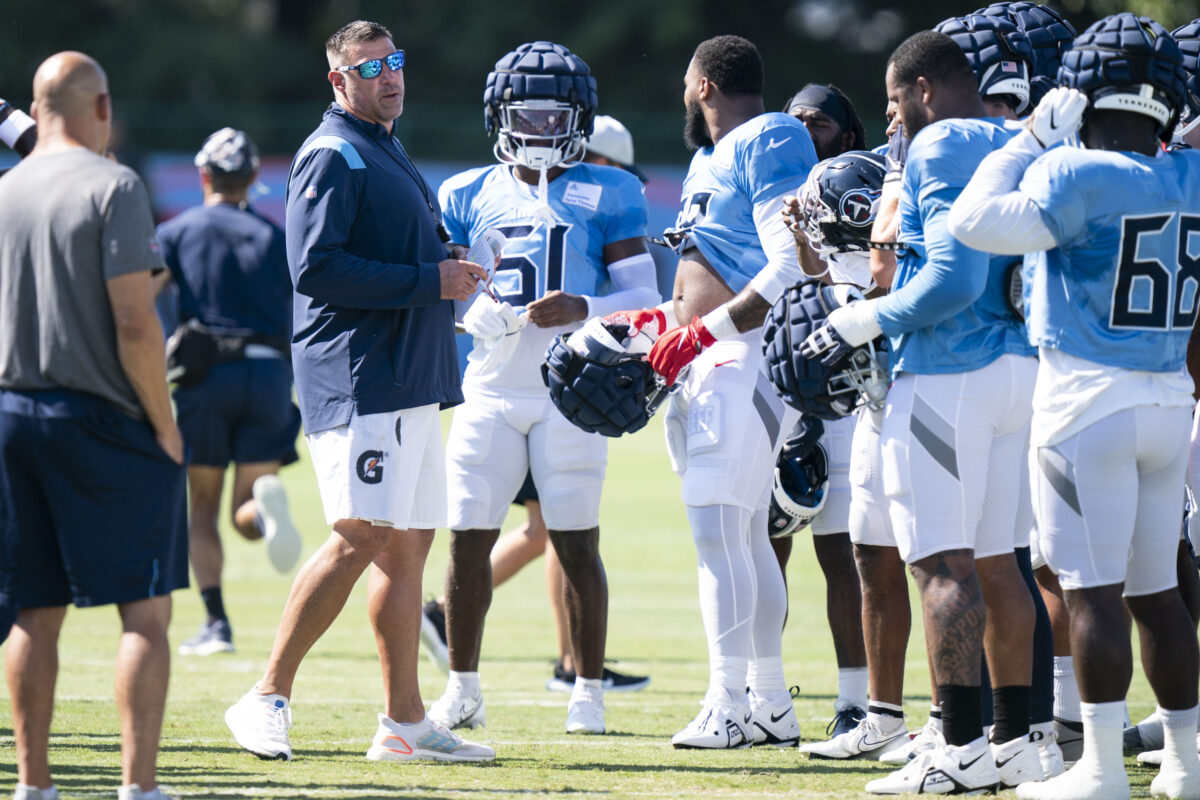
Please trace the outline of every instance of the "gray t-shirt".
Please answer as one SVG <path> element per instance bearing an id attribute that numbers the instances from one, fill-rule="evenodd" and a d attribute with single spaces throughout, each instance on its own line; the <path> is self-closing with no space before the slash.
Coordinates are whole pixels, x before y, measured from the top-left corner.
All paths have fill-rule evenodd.
<path id="1" fill-rule="evenodd" d="M 0 179 L 0 388 L 26 390 L 65 388 L 101 396 L 134 417 L 144 414 L 118 359 L 115 328 L 105 281 L 130 273 L 164 268 L 158 249 L 148 196 L 142 181 L 133 171 L 80 147 L 63 152 L 25 159 Z"/>

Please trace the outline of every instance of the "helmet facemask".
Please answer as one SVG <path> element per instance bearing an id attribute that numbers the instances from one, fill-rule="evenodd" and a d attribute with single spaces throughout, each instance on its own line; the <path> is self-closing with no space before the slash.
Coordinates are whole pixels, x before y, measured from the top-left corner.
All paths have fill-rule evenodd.
<path id="1" fill-rule="evenodd" d="M 534 99 L 519 101 L 501 101 L 497 109 L 499 135 L 494 149 L 497 159 L 503 162 L 519 164 L 534 170 L 546 170 L 561 166 L 573 166 L 581 161 L 584 151 L 584 135 L 580 127 L 581 108 L 575 104 L 549 99 L 543 100 Z"/>

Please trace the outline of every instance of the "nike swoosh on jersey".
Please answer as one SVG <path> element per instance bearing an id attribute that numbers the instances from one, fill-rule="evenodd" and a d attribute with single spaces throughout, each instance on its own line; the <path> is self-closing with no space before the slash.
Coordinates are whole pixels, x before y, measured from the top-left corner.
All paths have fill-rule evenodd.
<path id="1" fill-rule="evenodd" d="M 787 142 L 790 141 L 790 137 L 784 139 L 776 142 L 772 136 L 769 142 L 766 149 L 771 150 L 783 145 Z"/>

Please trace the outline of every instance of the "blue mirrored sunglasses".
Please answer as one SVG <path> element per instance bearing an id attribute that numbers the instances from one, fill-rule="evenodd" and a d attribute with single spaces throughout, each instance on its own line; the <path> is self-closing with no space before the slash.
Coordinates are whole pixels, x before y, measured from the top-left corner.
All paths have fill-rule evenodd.
<path id="1" fill-rule="evenodd" d="M 391 71 L 397 71 L 403 68 L 405 64 L 405 50 L 399 50 L 381 59 L 372 59 L 353 66 L 342 66 L 335 68 L 340 72 L 357 71 L 362 79 L 373 79 L 382 73 L 384 61 Z"/>

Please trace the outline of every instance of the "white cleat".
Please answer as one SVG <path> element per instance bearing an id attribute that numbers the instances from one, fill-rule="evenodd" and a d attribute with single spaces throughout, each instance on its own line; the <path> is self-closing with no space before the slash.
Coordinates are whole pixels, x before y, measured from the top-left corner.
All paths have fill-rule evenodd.
<path id="1" fill-rule="evenodd" d="M 801 734 L 790 692 L 784 690 L 769 696 L 760 695 L 752 691 L 748 694 L 751 713 L 750 737 L 752 746 L 772 746 L 782 748 L 796 747 L 799 743 Z"/>
<path id="2" fill-rule="evenodd" d="M 895 727 L 888 731 L 882 730 L 867 717 L 861 720 L 853 730 L 837 735 L 827 740 L 805 744 L 800 747 L 801 752 L 809 753 L 810 758 L 835 759 L 877 759 L 880 754 L 906 741 L 907 733 L 902 719 L 895 717 Z"/>
<path id="3" fill-rule="evenodd" d="M 1146 751 L 1138 754 L 1137 761 L 1139 764 L 1151 766 L 1162 766 L 1164 757 L 1164 749 L 1155 749 L 1157 750 Z M 1200 751 L 1200 733 L 1197 736 L 1197 747 L 1199 753 Z"/>
<path id="4" fill-rule="evenodd" d="M 606 733 L 605 716 L 605 709 L 602 691 L 593 695 L 573 695 L 569 703 L 565 727 L 566 733 L 599 735 Z"/>
<path id="5" fill-rule="evenodd" d="M 1078 761 L 1082 755 L 1083 745 L 1083 729 L 1082 722 L 1062 719 L 1055 717 L 1054 722 L 1055 739 L 1061 751 L 1063 760 L 1065 765 L 1070 765 Z"/>
<path id="6" fill-rule="evenodd" d="M 374 761 L 394 761 L 419 760 L 476 762 L 493 760 L 495 756 L 494 748 L 465 740 L 448 729 L 430 720 L 428 716 L 420 722 L 411 724 L 396 723 L 384 714 L 379 714 L 379 724 L 371 746 L 366 753 L 366 759 Z"/>
<path id="7" fill-rule="evenodd" d="M 1089 760 L 1079 762 L 1063 774 L 1045 781 L 1023 783 L 1015 789 L 1020 800 L 1128 800 L 1130 796 L 1130 787 L 1123 763 L 1118 762 L 1109 770 L 1101 771 L 1095 763 Z"/>
<path id="8" fill-rule="evenodd" d="M 263 475 L 256 479 L 252 487 L 252 494 L 262 525 L 268 558 L 275 569 L 281 573 L 287 573 L 295 567 L 300 558 L 302 546 L 300 535 L 291 518 L 286 494 L 281 481 L 276 475 Z"/>
<path id="9" fill-rule="evenodd" d="M 672 745 L 678 749 L 735 749 L 749 747 L 753 740 L 750 733 L 752 717 L 752 713 L 748 704 L 722 703 L 710 703 L 706 700 L 702 705 L 702 710 L 687 727 L 672 737 Z"/>
<path id="10" fill-rule="evenodd" d="M 1157 713 L 1153 713 L 1140 722 L 1124 729 L 1123 734 L 1123 745 L 1125 750 L 1136 752 L 1159 750 L 1163 748 L 1165 743 L 1163 724 Z"/>
<path id="11" fill-rule="evenodd" d="M 868 793 L 889 795 L 910 793 L 931 794 L 990 794 L 996 791 L 999 781 L 999 777 L 990 749 L 981 736 L 976 742 L 960 747 L 942 746 L 922 753 L 899 770 L 883 778 L 870 781 L 865 788 Z"/>
<path id="12" fill-rule="evenodd" d="M 427 714 L 431 721 L 450 730 L 461 728 L 472 729 L 486 725 L 486 710 L 482 695 L 470 697 L 448 691 L 432 705 Z"/>
<path id="13" fill-rule="evenodd" d="M 281 695 L 261 695 L 251 690 L 226 710 L 225 721 L 238 745 L 262 759 L 293 760 L 288 731 L 292 725 L 291 709 L 287 699 Z"/>
<path id="14" fill-rule="evenodd" d="M 118 800 L 179 800 L 179 796 L 160 784 L 151 790 L 142 790 L 137 783 L 118 787 Z"/>
<path id="15" fill-rule="evenodd" d="M 1042 780 L 1049 779 L 1065 772 L 1065 762 L 1064 755 L 1056 739 L 1054 728 L 1054 723 L 1042 723 L 1031 727 L 1030 734 L 1030 739 L 1037 747 L 1042 770 Z"/>
<path id="16" fill-rule="evenodd" d="M 930 719 L 916 734 L 910 734 L 907 743 L 898 738 L 899 747 L 882 752 L 878 759 L 882 763 L 901 765 L 906 764 L 918 756 L 946 744 L 941 732 Z"/>
<path id="17" fill-rule="evenodd" d="M 1002 744 L 990 744 L 993 759 L 1000 779 L 1001 789 L 1010 789 L 1029 781 L 1041 781 L 1044 775 L 1038 746 L 1030 734 Z"/>
<path id="18" fill-rule="evenodd" d="M 1200 800 L 1200 765 L 1193 765 L 1191 769 L 1180 768 L 1176 764 L 1174 768 L 1164 767 L 1151 782 L 1151 796 L 1155 798 L 1170 798 L 1170 800 Z"/>

